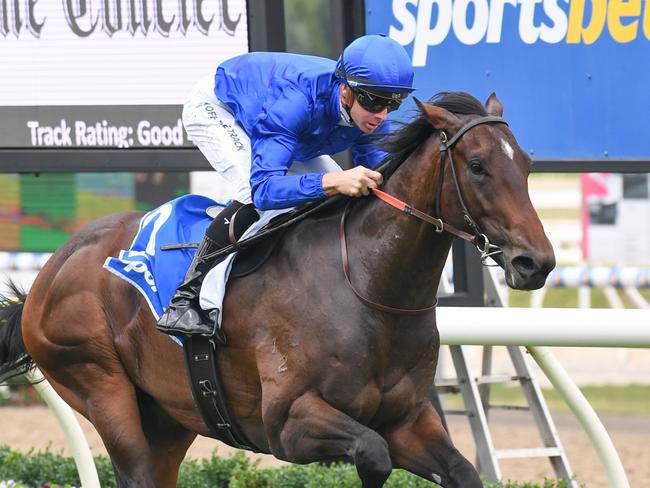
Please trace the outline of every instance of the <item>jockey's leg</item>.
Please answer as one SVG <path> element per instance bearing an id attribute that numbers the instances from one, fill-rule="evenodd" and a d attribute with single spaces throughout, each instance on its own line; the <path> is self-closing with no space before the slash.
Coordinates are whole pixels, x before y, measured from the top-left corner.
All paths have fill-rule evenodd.
<path id="1" fill-rule="evenodd" d="M 378 434 L 325 402 L 320 396 L 314 393 L 307 393 L 295 400 L 289 409 L 286 421 L 270 438 L 272 451 L 275 456 L 286 461 L 297 463 L 345 459 L 352 459 L 355 465 L 364 488 L 382 487 L 392 471 L 392 466 L 386 441 Z M 280 412 L 268 412 L 264 415 L 266 425 L 272 425 L 278 421 L 274 418 L 265 418 L 274 416 Z"/>
<path id="2" fill-rule="evenodd" d="M 214 79 L 201 80 L 184 105 L 182 114 L 183 124 L 189 138 L 198 148 L 213 168 L 222 177 L 217 180 L 217 188 L 212 188 L 209 195 L 221 202 L 232 200 L 237 200 L 243 203 L 251 203 L 250 175 L 252 156 L 250 138 L 244 130 L 235 119 L 229 108 L 217 99 L 212 89 L 202 85 L 213 86 Z"/>
<path id="3" fill-rule="evenodd" d="M 391 457 L 396 468 L 402 468 L 429 480 L 437 483 L 445 488 L 481 488 L 483 485 L 474 467 L 453 445 L 443 426 L 439 416 L 430 404 L 426 403 L 422 407 L 419 413 L 415 412 L 407 422 L 381 433 L 388 442 Z"/>
<path id="4" fill-rule="evenodd" d="M 245 206 L 237 201 L 233 201 L 218 214 L 208 227 L 204 236 L 185 275 L 184 282 L 180 285 L 165 312 L 157 324 L 157 328 L 163 332 L 170 334 L 198 334 L 211 337 L 220 332 L 217 326 L 217 318 L 203 311 L 199 304 L 199 295 L 201 286 L 206 274 L 215 266 L 224 259 L 225 255 L 215 256 L 216 252 L 230 244 L 229 230 L 231 221 L 236 214 L 234 226 L 234 236 L 236 240 L 260 217 L 252 206 Z M 225 338 L 221 333 L 218 339 L 225 343 Z"/>
<path id="5" fill-rule="evenodd" d="M 200 287 L 207 272 L 219 263 L 223 258 L 214 256 L 215 252 L 230 244 L 229 231 L 229 223 L 234 213 L 238 211 L 243 204 L 251 202 L 249 181 L 250 177 L 251 155 L 250 141 L 244 130 L 236 121 L 227 107 L 216 99 L 211 89 L 207 89 L 201 84 L 205 81 L 208 85 L 214 81 L 207 79 L 199 83 L 185 104 L 183 110 L 183 123 L 189 137 L 227 184 L 227 191 L 216 189 L 214 193 L 233 200 L 214 220 L 209 226 L 188 270 L 183 283 L 178 289 L 165 312 L 158 322 L 158 329 L 169 334 L 199 334 L 212 337 L 216 334 L 218 340 L 225 342 L 225 338 L 218 328 L 216 317 L 202 310 L 199 304 Z M 238 239 L 259 217 L 255 210 L 248 206 L 237 214 L 236 221 L 235 238 Z"/>

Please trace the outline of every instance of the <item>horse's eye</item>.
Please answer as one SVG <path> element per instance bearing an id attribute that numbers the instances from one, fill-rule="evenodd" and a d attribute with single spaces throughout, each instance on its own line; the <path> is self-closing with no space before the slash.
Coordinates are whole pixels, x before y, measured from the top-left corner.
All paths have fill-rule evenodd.
<path id="1" fill-rule="evenodd" d="M 479 176 L 477 175 L 482 175 L 486 174 L 486 172 L 483 166 L 480 161 L 476 160 L 472 160 L 469 164 L 470 169 L 473 174 Z"/>

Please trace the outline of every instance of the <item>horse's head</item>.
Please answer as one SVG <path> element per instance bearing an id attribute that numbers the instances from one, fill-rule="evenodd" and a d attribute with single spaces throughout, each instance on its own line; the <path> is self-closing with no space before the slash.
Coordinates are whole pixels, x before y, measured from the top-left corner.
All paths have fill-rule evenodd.
<path id="1" fill-rule="evenodd" d="M 484 107 L 472 97 L 464 93 L 445 93 L 426 104 L 417 102 L 425 118 L 440 132 L 441 152 L 445 153 L 444 181 L 439 203 L 442 220 L 470 232 L 482 233 L 503 252 L 494 254 L 494 259 L 505 271 L 506 281 L 510 287 L 518 289 L 539 289 L 555 265 L 553 250 L 529 198 L 527 180 L 532 164 L 531 159 L 519 146 L 513 134 L 505 122 L 494 118 L 503 116 L 503 106 L 494 93 L 489 97 Z M 443 152 L 446 142 L 449 149 Z"/>

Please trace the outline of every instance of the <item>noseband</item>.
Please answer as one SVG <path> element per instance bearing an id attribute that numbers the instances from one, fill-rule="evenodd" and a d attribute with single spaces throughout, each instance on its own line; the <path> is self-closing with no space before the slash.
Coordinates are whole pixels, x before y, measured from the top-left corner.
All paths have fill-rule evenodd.
<path id="1" fill-rule="evenodd" d="M 488 238 L 471 216 L 464 201 L 458 180 L 453 157 L 453 148 L 466 132 L 479 125 L 488 124 L 508 124 L 503 118 L 495 116 L 483 116 L 467 122 L 450 140 L 444 130 L 440 130 L 440 172 L 436 188 L 435 209 L 436 217 L 430 215 L 419 210 L 389 194 L 377 189 L 371 191 L 383 201 L 405 213 L 433 225 L 437 233 L 448 232 L 473 244 L 481 253 L 481 263 L 485 266 L 488 258 L 503 252 L 500 248 L 490 243 Z M 440 206 L 441 196 L 444 180 L 445 156 L 449 159 L 452 177 L 461 206 L 464 219 L 473 231 L 472 235 L 442 221 Z M 351 289 L 360 300 L 369 307 L 385 312 L 403 315 L 419 315 L 432 311 L 437 305 L 437 299 L 432 306 L 420 309 L 404 309 L 391 307 L 377 303 L 360 294 L 354 287 L 351 281 L 348 254 L 345 233 L 345 219 L 352 200 L 351 199 L 343 212 L 340 223 L 340 239 L 344 274 Z"/>

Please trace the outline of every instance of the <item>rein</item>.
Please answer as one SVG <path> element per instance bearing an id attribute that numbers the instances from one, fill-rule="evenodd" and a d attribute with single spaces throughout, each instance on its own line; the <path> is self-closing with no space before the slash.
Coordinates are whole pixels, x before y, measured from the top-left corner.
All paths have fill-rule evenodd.
<path id="1" fill-rule="evenodd" d="M 492 116 L 484 116 L 472 120 L 465 124 L 450 140 L 444 130 L 440 131 L 441 144 L 440 149 L 440 176 L 438 180 L 436 191 L 436 214 L 441 217 L 440 204 L 441 194 L 444 178 L 445 156 L 449 158 L 453 181 L 459 198 L 464 218 L 468 225 L 474 230 L 474 234 L 470 234 L 442 221 L 441 218 L 434 217 L 413 207 L 392 195 L 377 189 L 372 189 L 373 194 L 381 200 L 406 214 L 411 215 L 425 222 L 434 226 L 437 233 L 447 232 L 473 244 L 481 253 L 481 262 L 485 265 L 488 258 L 503 252 L 500 248 L 490 243 L 488 238 L 480 229 L 478 225 L 471 216 L 464 201 L 458 180 L 452 154 L 452 150 L 455 145 L 466 132 L 479 125 L 496 123 L 508 125 L 506 121 L 500 117 Z M 384 312 L 409 316 L 425 314 L 435 309 L 437 305 L 437 298 L 431 306 L 419 309 L 404 309 L 391 307 L 377 303 L 362 295 L 352 284 L 345 232 L 345 221 L 350 206 L 353 200 L 350 200 L 343 211 L 340 222 L 340 241 L 344 274 L 349 286 L 357 297 L 365 304 L 371 308 Z"/>

